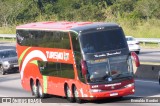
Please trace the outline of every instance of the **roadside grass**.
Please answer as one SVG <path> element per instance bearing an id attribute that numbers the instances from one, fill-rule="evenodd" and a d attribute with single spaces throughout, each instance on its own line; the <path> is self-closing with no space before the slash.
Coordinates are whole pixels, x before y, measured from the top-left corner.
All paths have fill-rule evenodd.
<path id="1" fill-rule="evenodd" d="M 140 21 L 142 20 L 135 21 L 137 20 L 131 21 L 128 20 L 124 21 L 120 21 L 119 23 L 122 27 L 124 31 L 125 35 L 129 35 L 137 38 L 160 38 L 160 29 L 159 31 L 160 25 L 160 20 L 157 20 L 151 19 L 147 21 Z"/>
<path id="2" fill-rule="evenodd" d="M 0 34 L 15 34 L 16 32 L 15 26 L 10 26 L 12 27 L 0 27 Z"/>
<path id="3" fill-rule="evenodd" d="M 113 22 L 113 21 L 119 24 L 123 28 L 125 35 L 129 35 L 137 38 L 160 38 L 160 29 L 159 31 L 160 25 L 160 20 L 156 19 L 141 20 L 135 19 L 130 19 L 120 18 L 115 19 L 117 20 L 112 19 L 114 20 L 110 20 L 107 22 Z M 12 26 L 0 27 L 0 34 L 15 34 L 16 32 L 16 25 Z"/>

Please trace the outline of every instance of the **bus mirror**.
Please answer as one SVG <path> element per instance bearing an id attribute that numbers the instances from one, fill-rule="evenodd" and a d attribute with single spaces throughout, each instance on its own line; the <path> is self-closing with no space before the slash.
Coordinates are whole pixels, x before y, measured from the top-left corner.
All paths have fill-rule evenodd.
<path id="1" fill-rule="evenodd" d="M 140 62 L 138 56 L 135 52 L 131 52 L 131 55 L 134 59 L 136 67 L 139 67 L 140 66 Z"/>
<path id="2" fill-rule="evenodd" d="M 87 72 L 86 61 L 82 60 L 81 59 L 81 64 L 82 74 L 83 76 L 87 74 Z"/>

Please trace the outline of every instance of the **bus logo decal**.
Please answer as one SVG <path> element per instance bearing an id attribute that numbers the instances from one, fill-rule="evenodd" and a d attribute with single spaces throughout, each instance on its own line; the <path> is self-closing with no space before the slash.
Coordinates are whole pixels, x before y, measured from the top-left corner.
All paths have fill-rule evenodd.
<path id="1" fill-rule="evenodd" d="M 20 72 L 21 76 L 21 80 L 23 77 L 24 70 L 28 62 L 32 59 L 36 57 L 37 57 L 43 60 L 43 61 L 47 61 L 47 59 L 45 55 L 42 51 L 38 50 L 33 50 L 35 51 L 31 51 L 25 58 L 23 62 L 22 67 Z"/>

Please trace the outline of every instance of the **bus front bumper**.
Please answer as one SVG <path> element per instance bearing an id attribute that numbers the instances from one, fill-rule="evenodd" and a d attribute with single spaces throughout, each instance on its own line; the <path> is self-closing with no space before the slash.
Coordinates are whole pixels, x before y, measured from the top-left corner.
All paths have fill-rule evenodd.
<path id="1" fill-rule="evenodd" d="M 87 95 L 90 97 L 84 98 L 83 99 L 91 100 L 95 100 L 109 98 L 121 97 L 129 95 L 133 95 L 135 91 L 135 87 L 133 86 L 131 86 L 131 87 L 119 89 L 110 91 L 96 92 L 90 92 L 90 95 Z"/>

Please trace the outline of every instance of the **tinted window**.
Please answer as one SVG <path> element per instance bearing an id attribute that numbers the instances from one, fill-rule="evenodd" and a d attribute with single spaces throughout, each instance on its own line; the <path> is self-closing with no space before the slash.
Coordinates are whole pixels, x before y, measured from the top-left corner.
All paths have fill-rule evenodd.
<path id="1" fill-rule="evenodd" d="M 126 40 L 125 39 L 122 29 L 111 29 L 113 30 L 100 31 L 94 32 L 83 34 L 81 35 L 80 39 L 82 47 L 83 52 L 86 53 L 93 53 L 107 51 L 115 50 L 125 48 L 127 48 Z"/>
<path id="2" fill-rule="evenodd" d="M 40 70 L 40 72 L 43 74 L 41 75 L 52 76 L 65 78 L 69 78 L 74 79 L 74 74 L 73 65 L 72 64 L 60 63 L 48 62 L 40 61 L 38 62 Z"/>
<path id="3" fill-rule="evenodd" d="M 23 30 L 17 30 L 17 42 L 19 45 L 26 46 L 42 47 L 53 48 L 71 49 L 70 48 L 70 42 L 68 32 L 64 32 L 54 31 L 55 32 L 47 31 L 39 31 Z"/>

